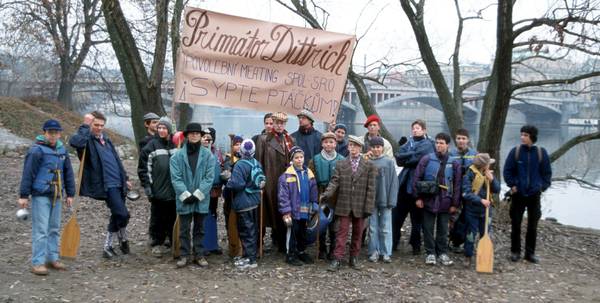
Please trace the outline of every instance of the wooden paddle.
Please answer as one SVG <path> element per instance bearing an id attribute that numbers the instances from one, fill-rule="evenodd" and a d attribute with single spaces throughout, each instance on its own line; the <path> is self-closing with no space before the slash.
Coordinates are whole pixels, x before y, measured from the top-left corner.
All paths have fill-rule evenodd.
<path id="1" fill-rule="evenodd" d="M 485 220 L 485 228 L 483 237 L 479 241 L 477 246 L 477 250 L 476 271 L 482 273 L 493 273 L 494 255 L 494 251 L 493 244 L 488 234 L 489 216 L 489 209 L 491 206 L 490 202 L 490 206 L 486 207 Z M 487 192 L 487 199 L 491 201 L 490 190 L 490 186 L 489 181 L 486 180 Z"/>
<path id="2" fill-rule="evenodd" d="M 77 204 L 73 211 L 69 220 L 66 225 L 65 225 L 61 234 L 60 255 L 61 257 L 75 259 L 77 255 L 78 250 L 80 243 L 80 229 L 79 225 L 77 221 L 77 212 L 81 203 L 77 203 Z M 79 197 L 82 177 L 86 154 L 86 149 L 84 149 L 80 163 L 77 182 L 76 193 L 72 203 L 75 203 L 75 198 Z"/>
<path id="3" fill-rule="evenodd" d="M 259 213 L 259 239 L 259 258 L 263 258 L 263 234 L 262 230 L 263 228 L 263 192 L 262 188 L 260 192 L 261 194 L 260 198 Z"/>

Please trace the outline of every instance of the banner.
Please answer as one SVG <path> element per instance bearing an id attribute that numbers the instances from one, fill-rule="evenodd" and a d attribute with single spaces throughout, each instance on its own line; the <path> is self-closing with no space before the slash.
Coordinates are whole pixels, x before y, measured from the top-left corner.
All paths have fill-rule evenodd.
<path id="1" fill-rule="evenodd" d="M 217 13 L 197 8 L 187 7 L 184 14 L 180 49 L 177 60 L 175 89 L 173 97 L 175 102 L 199 104 L 226 107 L 251 109 L 266 112 L 277 112 L 281 111 L 295 115 L 304 109 L 311 111 L 317 119 L 327 122 L 335 120 L 340 105 L 355 42 L 354 36 L 267 22 Z"/>

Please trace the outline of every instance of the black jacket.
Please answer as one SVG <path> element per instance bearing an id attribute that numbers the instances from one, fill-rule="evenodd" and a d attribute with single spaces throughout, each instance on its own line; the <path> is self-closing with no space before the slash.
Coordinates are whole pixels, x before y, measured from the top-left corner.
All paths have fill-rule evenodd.
<path id="1" fill-rule="evenodd" d="M 175 200 L 175 192 L 171 183 L 170 170 L 170 158 L 177 150 L 175 146 L 170 139 L 164 139 L 156 136 L 147 143 L 145 147 L 141 150 L 138 165 L 138 175 L 142 186 L 145 188 L 150 187 L 153 199 L 166 201 Z"/>

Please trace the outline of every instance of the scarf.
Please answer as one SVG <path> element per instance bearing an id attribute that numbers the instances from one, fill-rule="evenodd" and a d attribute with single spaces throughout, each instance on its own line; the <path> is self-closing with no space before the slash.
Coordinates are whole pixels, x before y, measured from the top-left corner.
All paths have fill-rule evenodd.
<path id="1" fill-rule="evenodd" d="M 310 211 L 309 207 L 310 203 L 309 204 L 310 194 L 310 185 L 307 170 L 303 168 L 299 169 L 294 167 L 299 180 L 299 188 L 298 188 L 300 196 L 300 219 L 307 219 Z"/>
<path id="2" fill-rule="evenodd" d="M 281 138 L 280 136 L 283 135 L 285 143 L 284 149 L 286 153 L 292 148 L 294 144 L 292 139 L 285 130 L 280 134 L 273 130 L 272 133 L 279 145 L 282 145 Z"/>
<path id="3" fill-rule="evenodd" d="M 323 148 L 321 151 L 321 155 L 325 160 L 329 161 L 333 160 L 337 157 L 337 153 L 334 149 L 331 153 L 327 153 Z"/>
<path id="4" fill-rule="evenodd" d="M 469 168 L 474 174 L 475 175 L 471 185 L 472 187 L 472 192 L 476 194 L 478 194 L 485 182 L 487 186 L 489 182 L 481 172 L 477 169 L 475 165 L 471 165 Z"/>

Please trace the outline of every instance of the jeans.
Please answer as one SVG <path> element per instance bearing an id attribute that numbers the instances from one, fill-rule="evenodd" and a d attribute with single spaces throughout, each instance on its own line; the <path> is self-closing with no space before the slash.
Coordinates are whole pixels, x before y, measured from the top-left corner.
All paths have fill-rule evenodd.
<path id="1" fill-rule="evenodd" d="M 287 254 L 289 256 L 294 256 L 300 253 L 304 252 L 307 246 L 307 220 L 303 219 L 299 220 L 293 219 L 292 222 L 291 232 L 289 242 L 287 243 L 289 247 Z"/>
<path id="2" fill-rule="evenodd" d="M 409 213 L 410 213 L 411 227 L 411 231 L 409 243 L 415 249 L 420 249 L 421 245 L 421 233 L 423 225 L 423 209 L 416 207 L 416 199 L 410 194 L 406 193 L 406 188 L 407 184 L 403 184 L 400 188 L 398 195 L 398 204 L 392 211 L 392 235 L 393 239 L 392 248 L 396 249 L 400 241 L 401 235 L 401 229 Z"/>
<path id="3" fill-rule="evenodd" d="M 59 238 L 61 218 L 61 200 L 56 200 L 52 206 L 52 198 L 45 196 L 33 196 L 31 205 L 32 219 L 32 262 L 33 266 L 43 265 L 47 262 L 53 262 L 59 259 Z"/>
<path id="4" fill-rule="evenodd" d="M 187 214 L 183 215 L 181 214 L 179 215 L 180 221 L 180 232 L 179 236 L 180 242 L 180 249 L 181 257 L 187 257 L 191 255 L 192 251 L 190 237 L 190 228 L 193 222 L 193 233 L 192 237 L 193 245 L 193 252 L 195 257 L 202 256 L 204 255 L 204 248 L 202 242 L 204 235 L 204 219 L 207 214 L 194 213 Z"/>
<path id="5" fill-rule="evenodd" d="M 541 217 L 541 211 L 540 194 L 526 197 L 519 194 L 518 192 L 512 195 L 512 201 L 510 207 L 511 229 L 511 253 L 521 253 L 521 224 L 525 210 L 526 208 L 528 217 L 527 222 L 527 228 L 525 244 L 525 256 L 535 255 L 538 222 Z"/>
<path id="6" fill-rule="evenodd" d="M 334 258 L 337 260 L 341 260 L 344 256 L 346 245 L 350 224 L 352 224 L 352 234 L 350 248 L 350 256 L 355 257 L 359 255 L 362 243 L 362 236 L 364 229 L 363 227 L 365 218 L 358 218 L 351 215 L 349 216 L 336 216 L 336 244 L 334 252 Z"/>
<path id="7" fill-rule="evenodd" d="M 368 247 L 368 254 L 370 255 L 376 252 L 378 255 L 391 256 L 392 250 L 392 233 L 391 226 L 392 212 L 391 208 L 376 208 L 376 211 L 370 217 L 370 239 Z"/>
<path id="8" fill-rule="evenodd" d="M 485 228 L 485 213 L 473 212 L 467 204 L 463 210 L 466 221 L 466 228 L 467 232 L 464 244 L 464 252 L 466 257 L 472 257 L 474 254 L 474 242 L 478 233 L 481 238 L 484 234 Z M 488 225 L 488 233 L 491 229 L 491 224 L 492 208 L 489 212 Z"/>
<path id="9" fill-rule="evenodd" d="M 424 213 L 423 227 L 424 235 L 424 241 L 426 254 L 440 255 L 447 254 L 448 246 L 448 228 L 449 214 L 440 212 L 436 214 L 425 210 Z M 435 227 L 435 239 L 434 236 L 434 225 Z"/>
<path id="10" fill-rule="evenodd" d="M 109 220 L 108 229 L 109 232 L 116 232 L 123 228 L 127 226 L 130 216 L 127 208 L 125 204 L 125 198 L 122 193 L 122 188 L 118 187 L 112 187 L 107 189 L 107 194 L 106 203 L 108 208 L 110 209 L 111 215 Z"/>
<path id="11" fill-rule="evenodd" d="M 150 218 L 149 233 L 152 241 L 151 246 L 163 245 L 167 237 L 172 244 L 172 236 L 173 226 L 176 219 L 176 204 L 175 200 L 168 201 L 160 200 L 150 199 L 151 204 L 150 213 Z"/>
<path id="12" fill-rule="evenodd" d="M 237 229 L 243 250 L 243 256 L 251 261 L 256 261 L 257 255 L 258 231 L 258 208 L 254 208 L 254 209 L 242 212 L 237 213 L 233 212 L 230 214 L 236 214 L 237 222 Z"/>

